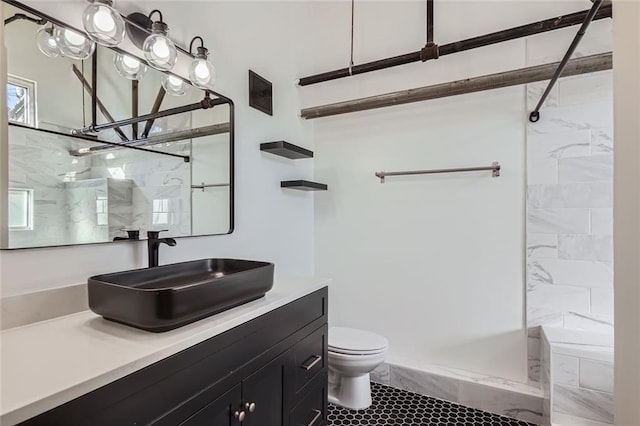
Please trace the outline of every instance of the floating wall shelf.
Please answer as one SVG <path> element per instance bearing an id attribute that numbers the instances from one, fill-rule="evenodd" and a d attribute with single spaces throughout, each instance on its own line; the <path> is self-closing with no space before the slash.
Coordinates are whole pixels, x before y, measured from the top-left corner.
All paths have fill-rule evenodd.
<path id="1" fill-rule="evenodd" d="M 313 158 L 314 155 L 312 151 L 306 149 L 293 144 L 289 143 L 285 141 L 277 141 L 273 142 L 269 142 L 260 144 L 260 150 L 266 152 L 276 155 L 291 159 Z"/>
<path id="2" fill-rule="evenodd" d="M 281 181 L 281 188 L 286 188 L 307 191 L 323 191 L 328 189 L 328 185 L 304 180 L 292 180 L 290 181 Z"/>

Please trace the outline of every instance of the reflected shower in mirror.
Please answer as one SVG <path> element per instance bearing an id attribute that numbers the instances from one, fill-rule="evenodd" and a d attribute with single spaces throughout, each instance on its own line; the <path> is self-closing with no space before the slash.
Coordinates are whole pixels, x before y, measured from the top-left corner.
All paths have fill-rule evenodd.
<path id="1" fill-rule="evenodd" d="M 83 61 L 67 57 L 44 54 L 41 47 L 55 27 L 47 18 L 18 8 L 18 4 L 3 2 L 5 44 L 7 48 L 7 70 L 8 142 L 8 159 L 3 159 L 2 167 L 8 167 L 9 183 L 2 196 L 7 198 L 9 209 L 8 220 L 1 228 L 8 236 L 4 249 L 110 242 L 128 237 L 127 230 L 139 230 L 141 238 L 150 230 L 168 230 L 164 235 L 168 237 L 225 234 L 233 231 L 233 104 L 228 98 L 187 85 L 180 79 L 147 66 L 135 56 L 97 46 L 94 55 Z M 18 14 L 24 14 L 27 18 L 8 19 Z M 91 102 L 95 87 L 96 103 Z"/>

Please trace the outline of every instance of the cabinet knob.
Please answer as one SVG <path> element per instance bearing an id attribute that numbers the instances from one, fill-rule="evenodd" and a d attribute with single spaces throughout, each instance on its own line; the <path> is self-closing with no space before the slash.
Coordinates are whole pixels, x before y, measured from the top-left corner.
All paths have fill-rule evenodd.
<path id="1" fill-rule="evenodd" d="M 256 408 L 256 404 L 253 402 L 249 403 L 248 401 L 245 405 L 245 409 L 248 410 L 249 413 L 253 413 L 254 412 Z"/>
<path id="2" fill-rule="evenodd" d="M 245 419 L 246 415 L 247 414 L 243 411 L 235 411 L 233 416 L 241 422 Z"/>

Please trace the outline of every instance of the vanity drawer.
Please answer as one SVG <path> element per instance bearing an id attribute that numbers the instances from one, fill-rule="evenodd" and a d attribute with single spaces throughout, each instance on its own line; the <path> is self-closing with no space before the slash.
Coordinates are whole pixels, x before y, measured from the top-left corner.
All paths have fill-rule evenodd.
<path id="1" fill-rule="evenodd" d="M 316 330 L 294 346 L 292 350 L 293 360 L 294 393 L 296 394 L 321 371 L 327 366 L 327 327 L 326 325 Z"/>
<path id="2" fill-rule="evenodd" d="M 326 425 L 327 405 L 327 374 L 322 372 L 317 379 L 313 381 L 313 385 L 311 389 L 295 407 L 290 414 L 290 426 L 322 426 Z"/>

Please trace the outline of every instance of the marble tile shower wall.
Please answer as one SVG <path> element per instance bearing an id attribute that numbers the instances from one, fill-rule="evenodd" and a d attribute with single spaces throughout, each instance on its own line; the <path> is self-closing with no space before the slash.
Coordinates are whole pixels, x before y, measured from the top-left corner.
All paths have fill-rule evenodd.
<path id="1" fill-rule="evenodd" d="M 88 157 L 80 158 L 71 158 L 68 153 L 69 148 L 63 137 L 43 133 L 32 130 L 9 126 L 8 133 L 10 142 L 9 149 L 9 188 L 33 190 L 33 230 L 13 230 L 9 232 L 9 240 L 12 248 L 26 247 L 36 245 L 40 246 L 55 245 L 67 240 L 66 229 L 66 209 L 65 180 L 72 176 L 77 180 L 90 178 L 90 161 Z"/>
<path id="2" fill-rule="evenodd" d="M 529 378 L 533 381 L 539 381 L 539 361 L 535 359 L 539 348 L 538 325 L 604 332 L 613 332 L 613 211 L 613 122 L 612 73 L 608 71 L 560 80 L 542 111 L 541 120 L 537 123 L 528 123 L 527 130 L 527 313 L 530 340 Z M 528 85 L 527 97 L 530 105 L 536 102 L 546 83 Z"/>
<path id="3" fill-rule="evenodd" d="M 11 248 L 53 245 L 112 240 L 115 235 L 122 235 L 121 228 L 160 229 L 169 229 L 173 235 L 190 235 L 191 227 L 190 200 L 191 193 L 190 164 L 179 158 L 130 150 L 120 150 L 98 155 L 82 157 L 71 157 L 68 150 L 80 148 L 77 141 L 67 137 L 43 133 L 35 130 L 9 126 L 10 188 L 33 189 L 33 230 L 10 230 L 9 239 Z M 91 228 L 96 220 L 96 198 L 101 195 L 107 198 L 108 224 Z M 189 155 L 189 145 L 183 142 L 155 148 L 183 155 Z M 121 188 L 117 181 L 131 181 Z M 91 221 L 86 214 L 87 208 L 91 211 Z M 91 197 L 80 197 L 83 192 L 86 196 L 89 190 Z"/>

